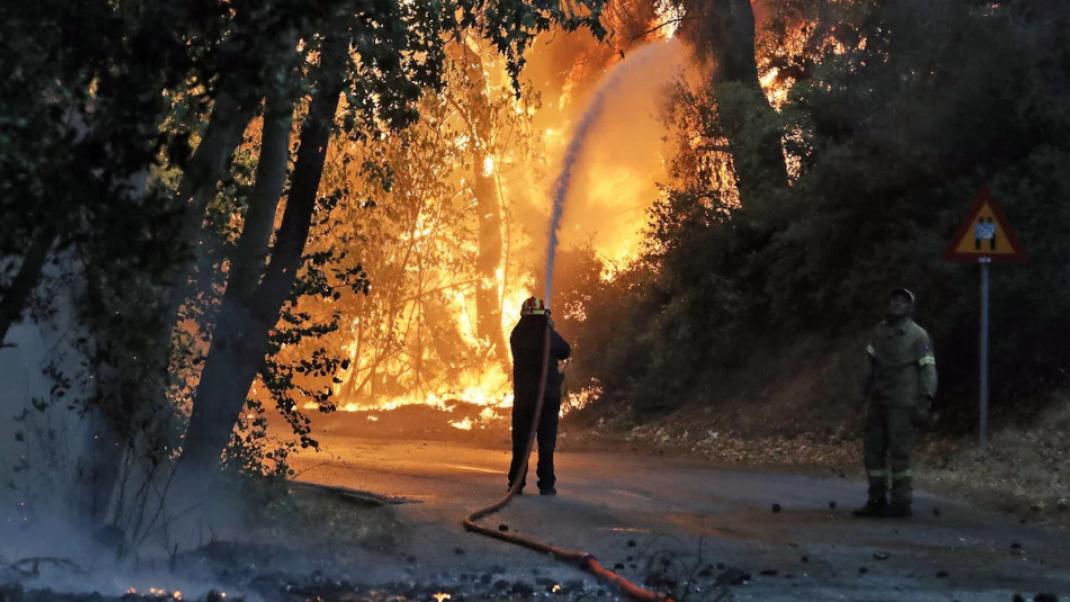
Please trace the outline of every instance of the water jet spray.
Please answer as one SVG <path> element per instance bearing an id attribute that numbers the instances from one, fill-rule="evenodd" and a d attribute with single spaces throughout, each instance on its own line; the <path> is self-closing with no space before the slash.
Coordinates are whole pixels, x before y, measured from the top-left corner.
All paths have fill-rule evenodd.
<path id="1" fill-rule="evenodd" d="M 633 53 L 630 59 L 615 66 L 597 89 L 571 139 L 564 157 L 561 170 L 554 185 L 545 271 L 546 279 L 544 302 L 546 307 L 550 307 L 555 256 L 561 219 L 572 176 L 572 170 L 580 157 L 589 134 L 603 112 L 607 95 L 615 89 L 629 72 L 647 63 L 657 54 L 658 44 L 651 44 Z M 488 528 L 478 524 L 479 520 L 504 508 L 516 494 L 525 479 L 516 478 L 505 497 L 489 506 L 472 512 L 463 519 L 465 529 L 551 555 L 566 562 L 570 562 L 612 584 L 633 599 L 655 602 L 673 602 L 671 597 L 639 586 L 617 573 L 604 567 L 593 555 L 583 551 L 556 547 L 532 538 Z M 547 378 L 550 362 L 550 342 L 552 325 L 548 319 L 544 334 L 542 367 L 534 416 L 519 474 L 526 474 L 530 455 L 534 442 L 543 405 Z"/>
<path id="2" fill-rule="evenodd" d="M 643 47 L 633 53 L 624 61 L 614 66 L 596 90 L 571 138 L 562 161 L 561 169 L 554 183 L 545 270 L 546 282 L 544 296 L 544 302 L 548 308 L 551 300 L 556 250 L 559 242 L 558 236 L 565 203 L 570 187 L 574 168 L 583 153 L 584 146 L 594 126 L 604 112 L 607 96 L 618 88 L 621 83 L 630 72 L 641 68 L 658 57 L 664 43 L 655 43 Z"/>

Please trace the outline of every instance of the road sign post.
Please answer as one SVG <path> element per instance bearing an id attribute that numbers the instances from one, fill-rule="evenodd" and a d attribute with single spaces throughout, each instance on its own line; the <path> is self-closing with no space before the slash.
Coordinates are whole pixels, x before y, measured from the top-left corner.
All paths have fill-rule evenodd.
<path id="1" fill-rule="evenodd" d="M 966 219 L 960 226 L 951 244 L 945 252 L 945 260 L 960 262 L 977 262 L 980 266 L 980 297 L 979 376 L 979 415 L 978 438 L 980 447 L 985 448 L 988 439 L 989 387 L 989 300 L 990 294 L 989 265 L 994 262 L 1022 262 L 1026 256 L 1015 233 L 1010 227 L 1005 215 L 986 187 L 978 195 Z"/>
<path id="2" fill-rule="evenodd" d="M 979 258 L 981 273 L 981 304 L 979 358 L 979 444 L 981 448 L 986 447 L 988 436 L 989 375 L 988 364 L 989 340 L 989 272 L 990 258 Z"/>

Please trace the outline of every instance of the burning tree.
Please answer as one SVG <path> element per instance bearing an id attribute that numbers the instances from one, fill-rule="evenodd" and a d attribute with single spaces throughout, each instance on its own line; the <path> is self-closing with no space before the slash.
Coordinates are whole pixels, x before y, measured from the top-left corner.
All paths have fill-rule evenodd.
<path id="1" fill-rule="evenodd" d="M 336 7 L 326 15 L 331 27 L 318 32 L 318 61 L 311 69 L 313 96 L 305 116 L 284 211 L 268 264 L 253 268 L 263 276 L 253 289 L 245 289 L 229 278 L 212 338 L 212 346 L 201 372 L 179 466 L 188 475 L 199 474 L 213 466 L 230 436 L 252 381 L 263 362 L 269 336 L 304 260 L 303 255 L 317 205 L 317 193 L 341 93 L 346 92 L 347 103 L 343 108 L 343 130 L 358 138 L 397 130 L 411 123 L 418 114 L 413 106 L 422 86 L 440 86 L 446 34 L 470 28 L 489 40 L 509 58 L 510 72 L 515 77 L 521 67 L 523 51 L 531 36 L 557 20 L 570 29 L 584 25 L 597 28 L 597 4 L 579 16 L 561 7 L 514 7 L 515 14 L 483 13 L 480 6 L 461 3 L 451 8 L 411 5 L 354 11 L 348 6 Z M 241 273 L 247 267 L 234 264 L 233 273 Z"/>
<path id="2" fill-rule="evenodd" d="M 326 335 L 334 325 L 318 326 L 301 304 L 327 307 L 340 300 L 339 288 L 361 291 L 368 285 L 359 266 L 340 259 L 344 251 L 310 247 L 307 240 L 327 224 L 342 195 L 321 193 L 320 184 L 329 146 L 338 132 L 359 140 L 391 137 L 416 120 L 421 92 L 442 87 L 447 44 L 466 33 L 500 51 L 515 83 L 532 37 L 556 24 L 568 30 L 586 26 L 600 35 L 599 2 L 491 5 L 465 0 L 443 3 L 328 3 L 280 2 L 168 6 L 123 1 L 78 9 L 48 2 L 4 7 L 5 55 L 5 93 L 25 115 L 3 114 L 18 126 L 4 141 L 20 152 L 3 154 L 5 214 L 25 217 L 5 224 L 2 250 L 19 272 L 3 296 L 3 329 L 19 318 L 48 257 L 61 258 L 71 248 L 70 272 L 87 299 L 80 346 L 91 360 L 82 384 L 89 406 L 103 415 L 97 489 L 104 508 L 118 474 L 111 451 L 151 446 L 150 473 L 180 452 L 180 482 L 212 470 L 231 437 L 256 378 L 273 390 L 290 390 L 328 409 L 330 389 L 307 387 L 303 377 L 329 378 L 344 365 L 325 353 L 295 364 L 284 352 L 298 337 Z M 181 442 L 176 435 L 173 396 L 189 390 L 190 421 Z M 275 396 L 301 433 L 291 394 Z M 38 71 L 19 61 L 48 56 Z M 69 35 L 75 26 L 101 35 Z M 54 170 L 65 175 L 50 181 L 39 176 Z M 298 130 L 296 152 L 289 142 L 293 129 Z"/>
<path id="3" fill-rule="evenodd" d="M 516 271 L 508 243 L 518 236 L 515 225 L 504 223 L 503 181 L 534 160 L 527 139 L 533 101 L 527 93 L 517 97 L 504 81 L 501 88 L 489 88 L 481 60 L 467 43 L 452 45 L 443 90 L 425 95 L 420 104 L 421 120 L 395 137 L 343 142 L 331 163 L 329 185 L 348 187 L 352 193 L 338 228 L 332 229 L 340 244 L 358 248 L 363 266 L 375 279 L 376 294 L 346 300 L 350 326 L 340 344 L 350 361 L 338 390 L 352 407 L 373 407 L 401 403 L 402 398 L 416 402 L 450 391 L 483 389 L 489 394 L 478 403 L 500 402 L 507 385 L 508 353 L 505 348 L 501 310 L 504 295 L 517 296 L 506 275 Z"/>
<path id="4" fill-rule="evenodd" d="M 974 307 L 960 292 L 975 288 L 968 275 L 947 269 L 939 257 L 967 199 L 986 183 L 998 188 L 1016 224 L 1028 224 L 1047 258 L 1005 275 L 1005 321 L 1021 321 L 1020 307 L 1044 295 L 1028 325 L 1000 342 L 1011 359 L 1023 348 L 1052 350 L 1042 357 L 1061 357 L 1065 339 L 1046 335 L 1065 322 L 1065 265 L 1065 244 L 1055 242 L 1067 212 L 1047 190 L 1064 188 L 1048 176 L 1067 161 L 1065 116 L 1054 109 L 1065 100 L 1065 39 L 1066 9 L 1027 0 L 985 4 L 965 0 L 941 3 L 797 2 L 709 2 L 697 21 L 684 21 L 683 36 L 713 61 L 700 85 L 680 86 L 670 114 L 678 148 L 670 178 L 651 216 L 650 248 L 645 260 L 594 295 L 593 306 L 612 305 L 622 328 L 609 333 L 594 324 L 581 335 L 605 351 L 587 364 L 616 400 L 625 398 L 640 411 L 669 410 L 691 401 L 709 405 L 768 394 L 768 376 L 756 376 L 762 389 L 734 378 L 748 367 L 764 371 L 801 339 L 819 342 L 828 352 L 810 353 L 805 366 L 837 373 L 830 357 L 853 357 L 856 336 L 892 283 L 912 282 L 926 296 L 925 315 L 945 349 L 974 347 Z M 999 371 L 1009 400 L 1066 384 L 1065 374 L 1057 366 L 1042 359 L 1024 368 L 1010 360 Z M 827 425 L 844 422 L 842 400 L 854 393 L 847 373 L 815 387 L 806 414 Z M 965 414 L 970 408 L 973 361 L 957 355 L 941 364 L 948 409 Z"/>

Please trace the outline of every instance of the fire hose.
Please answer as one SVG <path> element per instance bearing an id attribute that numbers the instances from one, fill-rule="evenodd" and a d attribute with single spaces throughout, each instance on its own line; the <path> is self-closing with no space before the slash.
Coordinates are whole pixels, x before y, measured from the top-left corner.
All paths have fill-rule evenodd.
<path id="1" fill-rule="evenodd" d="M 548 318 L 543 341 L 543 356 L 539 388 L 532 425 L 529 432 L 522 462 L 519 471 L 505 496 L 500 500 L 487 507 L 474 511 L 464 518 L 463 525 L 466 530 L 548 554 L 557 559 L 574 564 L 617 587 L 628 596 L 637 600 L 665 602 L 673 602 L 672 597 L 640 587 L 623 576 L 606 568 L 590 553 L 553 546 L 530 537 L 499 531 L 479 525 L 478 521 L 503 509 L 517 493 L 524 482 L 524 476 L 527 472 L 530 454 L 536 437 L 539 420 L 543 408 L 550 358 L 550 345 L 552 326 Z"/>

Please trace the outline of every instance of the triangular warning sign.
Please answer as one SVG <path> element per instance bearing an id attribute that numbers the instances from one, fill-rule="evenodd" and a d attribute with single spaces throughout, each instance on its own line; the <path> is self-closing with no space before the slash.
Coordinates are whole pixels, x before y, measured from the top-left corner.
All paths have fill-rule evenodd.
<path id="1" fill-rule="evenodd" d="M 1010 227 L 1006 215 L 991 196 L 989 188 L 985 187 L 978 195 L 966 219 L 959 228 L 951 244 L 945 252 L 945 259 L 949 261 L 963 261 L 976 262 L 985 258 L 993 262 L 1012 262 L 1025 260 L 1026 255 L 1015 233 Z"/>

